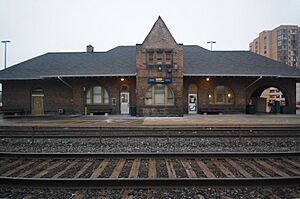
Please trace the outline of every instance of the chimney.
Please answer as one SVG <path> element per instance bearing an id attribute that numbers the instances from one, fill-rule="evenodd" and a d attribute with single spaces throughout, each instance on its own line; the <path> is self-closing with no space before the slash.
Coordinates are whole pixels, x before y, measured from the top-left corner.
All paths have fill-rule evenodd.
<path id="1" fill-rule="evenodd" d="M 91 53 L 94 52 L 94 47 L 92 45 L 88 45 L 87 47 L 86 45 L 86 51 L 87 53 Z"/>

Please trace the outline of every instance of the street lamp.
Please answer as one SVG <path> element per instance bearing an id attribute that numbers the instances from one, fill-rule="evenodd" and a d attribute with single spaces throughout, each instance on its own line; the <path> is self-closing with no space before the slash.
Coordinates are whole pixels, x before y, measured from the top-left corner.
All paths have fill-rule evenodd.
<path id="1" fill-rule="evenodd" d="M 4 52 L 4 69 L 6 69 L 6 61 L 7 47 L 7 43 L 12 42 L 8 40 L 4 40 L 0 42 L 4 43 L 5 46 L 4 49 L 5 47 Z"/>
<path id="2" fill-rule="evenodd" d="M 216 41 L 209 41 L 206 43 L 211 44 L 211 52 L 212 50 L 212 45 L 216 43 Z"/>

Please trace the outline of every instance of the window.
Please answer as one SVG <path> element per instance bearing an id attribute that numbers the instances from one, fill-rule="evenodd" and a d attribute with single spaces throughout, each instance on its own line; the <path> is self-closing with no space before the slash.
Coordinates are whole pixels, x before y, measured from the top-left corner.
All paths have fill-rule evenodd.
<path id="1" fill-rule="evenodd" d="M 157 84 L 152 86 L 146 91 L 145 98 L 145 104 L 148 105 L 174 105 L 174 96 L 173 92 L 167 85 L 161 84 Z"/>
<path id="2" fill-rule="evenodd" d="M 99 86 L 96 86 L 91 88 L 87 91 L 86 98 L 86 103 L 89 104 L 109 104 L 109 97 L 107 91 L 103 87 Z"/>
<path id="3" fill-rule="evenodd" d="M 225 86 L 216 86 L 214 89 L 209 92 L 209 104 L 233 104 L 234 102 L 234 96 L 232 90 Z"/>
<path id="4" fill-rule="evenodd" d="M 154 65 L 154 53 L 152 52 L 148 52 L 147 55 L 147 65 Z"/>
<path id="5" fill-rule="evenodd" d="M 165 53 L 166 57 L 165 63 L 168 65 L 171 65 L 172 63 L 172 56 L 171 52 L 167 52 Z"/>
<path id="6" fill-rule="evenodd" d="M 158 65 L 162 65 L 163 63 L 163 53 L 161 52 L 157 52 L 156 57 L 156 64 Z"/>

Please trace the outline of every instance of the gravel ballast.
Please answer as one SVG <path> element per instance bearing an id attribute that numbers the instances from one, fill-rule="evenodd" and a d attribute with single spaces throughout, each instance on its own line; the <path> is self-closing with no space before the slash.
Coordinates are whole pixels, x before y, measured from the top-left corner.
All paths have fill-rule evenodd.
<path id="1" fill-rule="evenodd" d="M 0 141 L 0 151 L 3 152 L 76 152 L 84 153 L 107 152 L 277 152 L 300 151 L 300 138 L 291 138 L 293 137 L 285 138 L 276 138 L 271 138 L 37 138 L 33 139 L 29 138 L 2 138 Z"/>

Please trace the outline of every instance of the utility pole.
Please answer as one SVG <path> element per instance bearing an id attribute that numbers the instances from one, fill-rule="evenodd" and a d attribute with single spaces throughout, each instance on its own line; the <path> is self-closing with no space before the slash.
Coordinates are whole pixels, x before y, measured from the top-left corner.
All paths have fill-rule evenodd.
<path id="1" fill-rule="evenodd" d="M 216 41 L 209 41 L 206 43 L 211 44 L 211 52 L 212 50 L 212 45 L 216 43 Z"/>
<path id="2" fill-rule="evenodd" d="M 4 49 L 5 47 L 4 52 L 4 69 L 6 69 L 6 62 L 7 48 L 7 43 L 12 42 L 8 40 L 4 40 L 0 42 L 4 43 L 5 46 Z"/>

